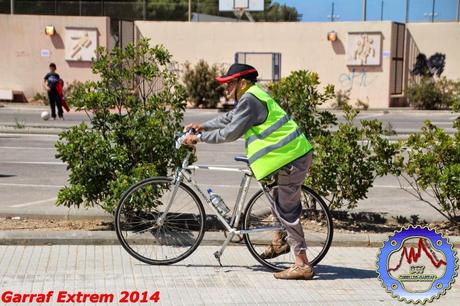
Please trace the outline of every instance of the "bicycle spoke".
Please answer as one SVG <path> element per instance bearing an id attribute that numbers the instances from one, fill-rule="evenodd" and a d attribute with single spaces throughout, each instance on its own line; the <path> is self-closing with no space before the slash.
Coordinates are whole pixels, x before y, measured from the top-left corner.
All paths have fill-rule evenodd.
<path id="1" fill-rule="evenodd" d="M 307 246 L 307 252 L 309 260 L 313 264 L 317 264 L 326 253 L 330 245 L 332 237 L 332 222 L 325 203 L 317 196 L 308 189 L 303 187 L 301 201 L 302 207 L 301 222 Z M 271 268 L 277 270 L 281 270 L 294 263 L 295 259 L 292 250 L 286 249 L 287 245 L 287 241 L 284 234 L 280 234 L 284 242 L 279 244 L 273 244 L 273 238 L 277 238 L 280 233 L 286 233 L 286 232 L 262 230 L 245 234 L 246 242 L 251 253 L 255 256 L 258 261 Z M 260 229 L 271 226 L 282 226 L 271 213 L 270 204 L 262 192 L 256 195 L 249 204 L 245 214 L 244 229 Z M 266 254 L 273 254 L 269 252 L 266 253 L 270 244 L 280 251 L 272 258 L 265 258 Z"/>
<path id="2" fill-rule="evenodd" d="M 148 183 L 142 184 L 128 192 L 117 210 L 116 221 L 117 232 L 122 230 L 122 245 L 129 253 L 138 259 L 150 264 L 161 263 L 170 263 L 178 261 L 189 255 L 197 246 L 203 236 L 204 228 L 204 211 L 196 195 L 180 184 L 177 189 L 168 212 L 162 221 L 158 218 L 162 216 L 173 191 L 169 180 L 165 182 L 165 179 L 158 179 Z"/>

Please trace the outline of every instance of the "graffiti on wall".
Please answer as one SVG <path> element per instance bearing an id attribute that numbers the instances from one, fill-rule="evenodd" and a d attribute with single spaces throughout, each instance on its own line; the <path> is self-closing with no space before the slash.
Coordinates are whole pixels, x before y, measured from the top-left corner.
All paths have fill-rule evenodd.
<path id="1" fill-rule="evenodd" d="M 355 87 L 366 87 L 373 83 L 377 78 L 377 76 L 373 75 L 369 75 L 366 70 L 367 69 L 361 68 L 362 69 L 352 68 L 350 72 L 348 73 L 343 73 L 339 75 L 339 77 L 338 81 L 342 88 L 347 89 L 352 89 Z"/>

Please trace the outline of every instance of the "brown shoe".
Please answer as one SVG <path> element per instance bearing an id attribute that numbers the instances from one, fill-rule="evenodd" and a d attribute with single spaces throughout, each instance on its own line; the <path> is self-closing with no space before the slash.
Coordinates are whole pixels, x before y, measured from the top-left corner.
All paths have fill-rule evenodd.
<path id="1" fill-rule="evenodd" d="M 313 279 L 314 275 L 315 275 L 313 267 L 308 265 L 301 266 L 293 265 L 293 266 L 283 271 L 275 273 L 274 276 L 277 279 L 301 280 L 309 280 Z"/>
<path id="2" fill-rule="evenodd" d="M 271 259 L 290 252 L 290 247 L 288 243 L 284 241 L 280 242 L 272 242 L 264 251 L 261 255 L 262 260 L 263 259 Z"/>

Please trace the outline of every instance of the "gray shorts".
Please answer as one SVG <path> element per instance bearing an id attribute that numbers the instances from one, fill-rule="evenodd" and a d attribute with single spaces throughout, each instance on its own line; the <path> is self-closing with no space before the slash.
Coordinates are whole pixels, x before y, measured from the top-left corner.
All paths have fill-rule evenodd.
<path id="1" fill-rule="evenodd" d="M 300 251 L 306 249 L 306 244 L 300 218 L 302 212 L 301 199 L 301 186 L 302 186 L 312 162 L 313 152 L 311 152 L 283 167 L 275 174 L 277 184 L 277 188 L 274 188 L 272 196 L 275 200 L 277 214 L 279 217 L 279 221 L 285 226 L 288 236 L 289 244 L 293 247 L 295 255 L 298 255 Z"/>

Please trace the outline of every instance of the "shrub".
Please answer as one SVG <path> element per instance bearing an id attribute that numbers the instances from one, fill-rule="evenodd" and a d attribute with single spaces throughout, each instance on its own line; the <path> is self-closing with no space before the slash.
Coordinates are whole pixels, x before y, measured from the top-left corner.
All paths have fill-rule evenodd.
<path id="1" fill-rule="evenodd" d="M 220 97 L 224 95 L 224 87 L 218 83 L 215 79 L 217 76 L 223 74 L 223 70 L 216 65 L 211 66 L 203 60 L 201 60 L 193 67 L 189 62 L 185 63 L 185 72 L 183 78 L 189 100 L 189 101 L 193 103 L 195 107 L 214 108 L 220 102 Z"/>
<path id="2" fill-rule="evenodd" d="M 398 148 L 397 144 L 391 144 L 388 139 L 382 137 L 383 130 L 381 122 L 374 120 L 370 121 L 361 120 L 362 127 L 354 126 L 353 121 L 360 111 L 352 109 L 348 104 L 343 105 L 345 117 L 345 122 L 339 124 L 337 132 L 327 135 L 319 135 L 314 138 L 314 149 L 315 155 L 310 172 L 306 182 L 326 199 L 330 208 L 337 209 L 344 207 L 351 209 L 357 206 L 358 201 L 365 198 L 376 177 L 385 175 L 389 172 L 393 162 L 393 157 Z"/>
<path id="3" fill-rule="evenodd" d="M 42 93 L 38 92 L 34 95 L 33 100 L 36 101 L 43 103 L 45 105 L 49 105 L 49 103 L 48 96 L 46 92 Z"/>
<path id="4" fill-rule="evenodd" d="M 335 209 L 343 207 L 354 208 L 360 199 L 365 198 L 376 177 L 388 173 L 393 164 L 393 157 L 397 149 L 397 144 L 390 144 L 388 140 L 381 136 L 383 132 L 381 122 L 376 120 L 370 121 L 362 121 L 362 127 L 353 126 L 353 122 L 359 111 L 353 110 L 347 102 L 341 103 L 341 107 L 344 111 L 346 122 L 339 125 L 337 132 L 331 132 L 331 128 L 337 126 L 337 120 L 335 115 L 326 110 L 319 110 L 318 107 L 334 97 L 334 86 L 326 85 L 321 93 L 318 74 L 307 71 L 295 71 L 278 83 L 272 83 L 269 87 L 274 97 L 300 126 L 313 145 L 315 156 L 306 183 L 311 186 L 325 198 L 331 208 Z"/>
<path id="5" fill-rule="evenodd" d="M 312 139 L 318 135 L 328 135 L 330 132 L 328 128 L 337 123 L 337 119 L 335 115 L 326 110 L 319 110 L 318 107 L 334 97 L 334 85 L 326 85 L 323 92 L 320 91 L 320 81 L 317 73 L 304 70 L 292 72 L 289 76 L 276 83 L 270 83 L 269 88 L 275 100 L 279 102 L 282 107 L 287 111 L 303 130 L 308 139 Z"/>
<path id="6" fill-rule="evenodd" d="M 449 109 L 456 101 L 460 99 L 460 82 L 456 82 L 451 80 L 448 80 L 444 77 L 437 80 L 427 77 L 423 77 L 420 82 L 409 86 L 406 90 L 406 95 L 412 107 L 419 109 L 426 109 L 430 110 L 441 109 Z"/>
<path id="7" fill-rule="evenodd" d="M 335 96 L 335 101 L 332 105 L 333 108 L 336 109 L 343 109 L 345 105 L 348 105 L 350 101 L 350 95 L 351 89 L 347 89 L 349 90 L 340 90 L 336 91 Z"/>
<path id="8" fill-rule="evenodd" d="M 169 52 L 162 46 L 149 47 L 148 40 L 142 39 L 136 45 L 130 44 L 124 49 L 116 48 L 111 52 L 103 48 L 97 48 L 98 57 L 93 63 L 93 72 L 99 76 L 99 81 L 90 81 L 76 86 L 68 99 L 70 104 L 78 110 L 83 110 L 89 115 L 91 126 L 83 123 L 61 133 L 56 144 L 57 152 L 56 157 L 66 163 L 69 173 L 69 185 L 59 190 L 57 204 L 66 206 L 87 207 L 99 205 L 108 212 L 113 212 L 123 191 L 133 183 L 147 177 L 157 175 L 167 175 L 168 170 L 180 160 L 182 153 L 173 149 L 175 132 L 181 128 L 185 103 L 185 91 L 175 75 L 168 70 L 168 65 L 171 59 Z"/>
<path id="9" fill-rule="evenodd" d="M 455 135 L 448 135 L 442 128 L 438 128 L 429 121 L 426 122 L 420 133 L 410 135 L 407 141 L 403 142 L 401 153 L 397 155 L 394 170 L 400 182 L 401 188 L 412 195 L 416 198 L 426 203 L 433 208 L 451 222 L 458 222 L 458 218 L 460 207 L 460 133 L 458 129 L 458 121 L 456 122 L 457 132 Z M 407 183 L 408 187 L 403 186 L 401 180 Z"/>

